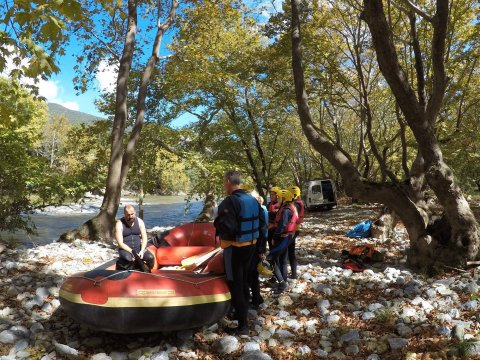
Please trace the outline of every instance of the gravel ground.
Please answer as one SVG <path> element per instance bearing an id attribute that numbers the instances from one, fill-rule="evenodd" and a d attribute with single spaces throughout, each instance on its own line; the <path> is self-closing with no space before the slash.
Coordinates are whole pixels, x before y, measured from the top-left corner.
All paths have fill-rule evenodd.
<path id="1" fill-rule="evenodd" d="M 78 240 L 71 244 L 55 243 L 27 250 L 8 249 L 0 244 L 0 359 L 92 359 L 96 360 L 119 359 L 305 359 L 431 359 L 480 358 L 480 340 L 476 340 L 480 326 L 480 306 L 479 273 L 476 268 L 466 272 L 452 272 L 433 278 L 414 273 L 405 267 L 404 252 L 408 245 L 404 228 L 397 226 L 394 239 L 349 239 L 343 235 L 358 222 L 374 217 L 380 208 L 373 206 L 349 205 L 327 212 L 307 213 L 303 233 L 298 241 L 299 279 L 290 283 L 286 292 L 281 297 L 274 297 L 265 280 L 262 284 L 265 302 L 258 311 L 250 311 L 250 336 L 245 338 L 227 336 L 222 329 L 231 322 L 224 319 L 208 328 L 196 329 L 172 333 L 126 335 L 111 334 L 95 331 L 74 322 L 64 314 L 58 300 L 59 288 L 66 277 L 74 273 L 91 269 L 111 259 L 116 253 L 113 246 L 95 242 L 85 242 Z M 372 243 L 385 254 L 385 262 L 373 264 L 368 270 L 358 273 L 340 268 L 340 251 L 362 242 Z"/>

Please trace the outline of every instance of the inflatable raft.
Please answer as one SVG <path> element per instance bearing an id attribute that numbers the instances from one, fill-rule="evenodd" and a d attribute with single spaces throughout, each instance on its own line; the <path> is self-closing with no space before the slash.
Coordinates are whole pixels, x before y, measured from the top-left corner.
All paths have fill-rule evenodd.
<path id="1" fill-rule="evenodd" d="M 156 263 L 150 274 L 134 270 L 116 270 L 115 259 L 93 270 L 71 276 L 65 281 L 60 290 L 60 302 L 65 312 L 76 321 L 96 329 L 116 333 L 136 333 L 180 330 L 198 327 L 215 323 L 227 313 L 230 307 L 230 293 L 225 279 L 222 253 L 215 250 L 219 245 L 214 235 L 215 229 L 211 223 L 191 223 L 180 226 L 162 234 L 157 240 L 156 246 L 152 245 L 147 248 L 155 255 Z M 181 263 L 188 259 L 201 259 L 198 263 L 193 262 L 193 270 L 184 270 Z"/>

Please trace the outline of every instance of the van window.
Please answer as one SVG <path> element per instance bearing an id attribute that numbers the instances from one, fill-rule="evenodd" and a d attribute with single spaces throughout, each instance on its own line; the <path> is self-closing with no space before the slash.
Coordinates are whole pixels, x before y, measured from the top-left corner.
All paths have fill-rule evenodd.
<path id="1" fill-rule="evenodd" d="M 322 189 L 321 185 L 315 185 L 313 186 L 312 187 L 312 193 L 315 194 L 322 193 Z"/>

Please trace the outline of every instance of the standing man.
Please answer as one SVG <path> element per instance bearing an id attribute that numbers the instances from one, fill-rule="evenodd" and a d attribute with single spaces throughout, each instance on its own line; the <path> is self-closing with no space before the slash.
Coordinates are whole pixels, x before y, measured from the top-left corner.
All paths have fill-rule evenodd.
<path id="1" fill-rule="evenodd" d="M 224 256 L 226 276 L 232 298 L 232 302 L 238 322 L 238 327 L 225 329 L 232 335 L 244 336 L 249 334 L 247 317 L 249 304 L 247 296 L 249 292 L 248 283 L 248 271 L 255 249 L 255 245 L 259 236 L 260 221 L 264 221 L 260 215 L 260 206 L 256 199 L 241 189 L 241 174 L 234 170 L 228 170 L 224 176 L 224 189 L 228 195 L 220 204 L 218 208 L 218 216 L 214 222 L 216 232 L 219 237 Z"/>
<path id="2" fill-rule="evenodd" d="M 150 269 L 153 268 L 155 259 L 153 254 L 148 251 L 145 251 L 147 243 L 147 235 L 145 225 L 142 219 L 136 217 L 136 212 L 134 206 L 127 204 L 124 208 L 124 217 L 116 221 L 115 232 L 115 238 L 117 242 L 120 260 L 127 265 L 133 265 L 134 261 L 133 250 L 143 259 L 144 259 Z"/>

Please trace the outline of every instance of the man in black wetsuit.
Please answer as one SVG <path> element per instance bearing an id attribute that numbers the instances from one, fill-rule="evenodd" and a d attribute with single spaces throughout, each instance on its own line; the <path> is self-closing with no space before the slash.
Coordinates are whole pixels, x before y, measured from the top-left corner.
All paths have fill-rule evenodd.
<path id="1" fill-rule="evenodd" d="M 248 299 L 249 290 L 248 283 L 248 272 L 258 237 L 260 236 L 259 229 L 264 226 L 264 218 L 260 215 L 262 210 L 257 200 L 241 189 L 241 178 L 240 173 L 234 170 L 230 170 L 225 173 L 224 180 L 225 191 L 228 195 L 220 204 L 218 208 L 218 216 L 214 222 L 216 232 L 220 239 L 224 257 L 226 275 L 232 299 L 232 303 L 238 323 L 238 327 L 225 329 L 228 333 L 240 336 L 248 336 L 249 332 L 247 317 L 249 304 Z"/>
<path id="2" fill-rule="evenodd" d="M 145 225 L 142 219 L 136 217 L 136 213 L 135 208 L 129 204 L 124 207 L 124 217 L 116 221 L 115 232 L 115 239 L 117 240 L 120 261 L 126 268 L 130 267 L 127 265 L 133 265 L 134 260 L 133 251 L 137 252 L 140 257 L 145 261 L 150 269 L 154 266 L 155 259 L 153 254 L 146 250 L 147 240 L 147 235 Z"/>

